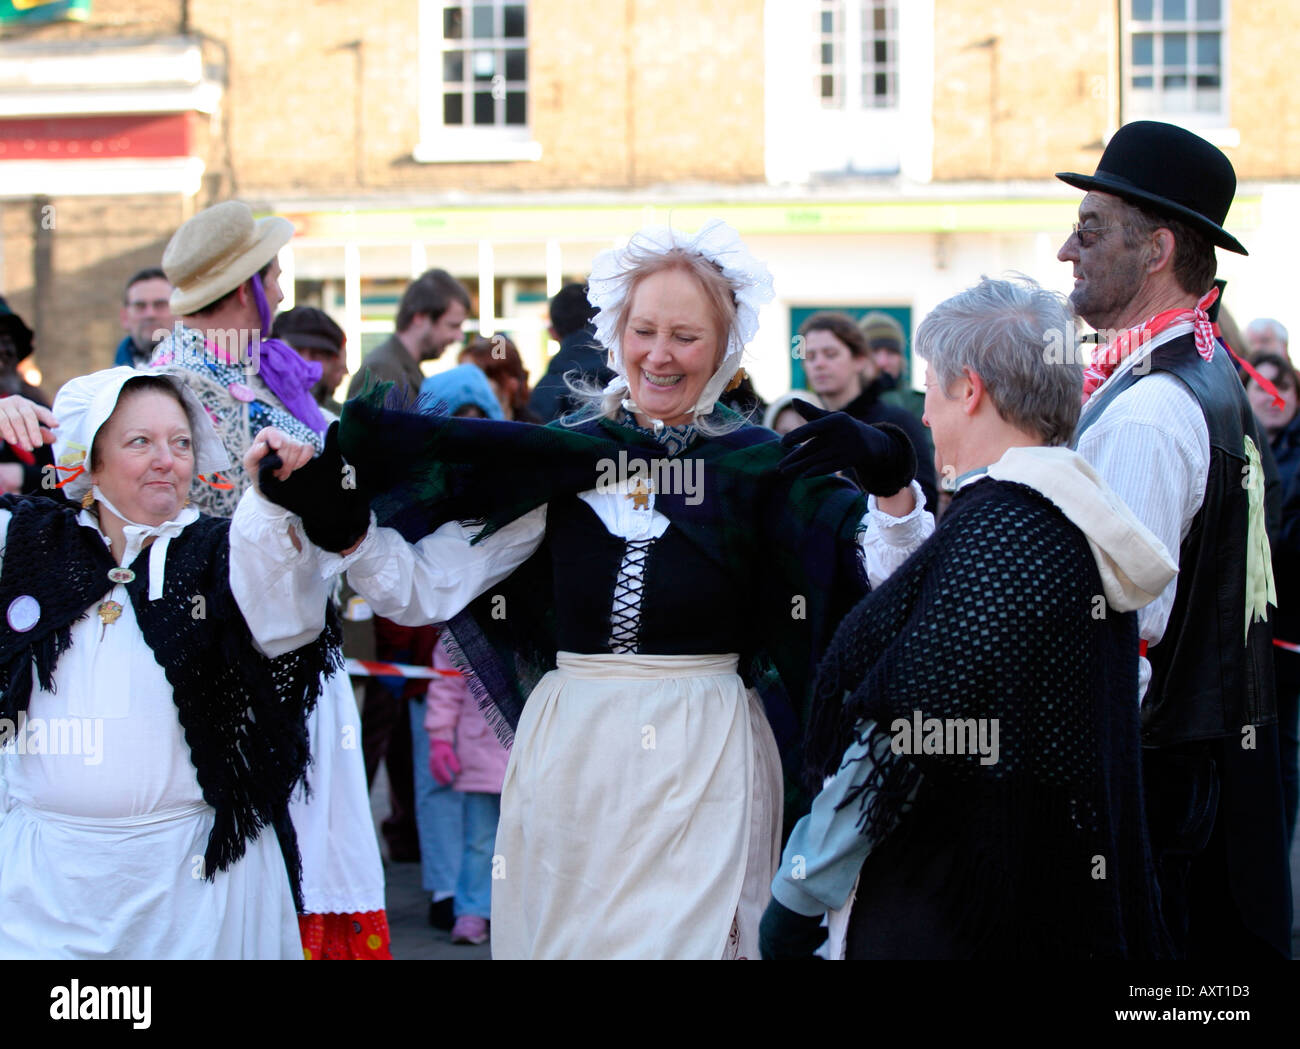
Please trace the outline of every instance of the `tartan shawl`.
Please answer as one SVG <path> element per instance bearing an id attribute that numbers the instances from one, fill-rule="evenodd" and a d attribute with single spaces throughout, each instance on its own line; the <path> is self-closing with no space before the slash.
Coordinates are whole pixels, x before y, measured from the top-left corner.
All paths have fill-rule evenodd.
<path id="1" fill-rule="evenodd" d="M 869 589 L 858 538 L 866 508 L 865 496 L 847 481 L 833 477 L 785 478 L 774 469 L 785 453 L 772 431 L 744 426 L 721 437 L 700 437 L 676 457 L 699 460 L 700 498 L 656 492 L 655 506 L 685 538 L 737 580 L 737 592 L 757 595 L 750 605 L 720 608 L 718 613 L 747 616 L 752 644 L 741 656 L 741 676 L 761 693 L 787 771 L 787 820 L 806 809 L 804 797 L 794 789 L 802 770 L 802 740 L 813 673 L 839 621 Z M 411 543 L 451 520 L 482 522 L 475 542 L 550 499 L 591 490 L 623 452 L 627 464 L 670 458 L 651 435 L 602 417 L 570 427 L 452 418 L 404 410 L 388 402 L 387 383 L 345 403 L 340 424 L 340 448 L 372 502 L 379 524 L 396 529 Z M 481 596 L 448 624 L 453 653 L 490 723 L 507 742 L 535 682 L 557 664 L 550 553 L 545 543 L 502 584 Z"/>

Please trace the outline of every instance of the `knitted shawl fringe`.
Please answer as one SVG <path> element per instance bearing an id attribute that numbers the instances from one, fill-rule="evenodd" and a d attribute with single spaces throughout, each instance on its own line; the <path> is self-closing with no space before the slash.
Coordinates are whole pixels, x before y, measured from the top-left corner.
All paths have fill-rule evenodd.
<path id="1" fill-rule="evenodd" d="M 288 810 L 290 796 L 311 761 L 306 719 L 320 697 L 323 676 L 342 671 L 341 630 L 331 608 L 322 634 L 310 644 L 271 660 L 257 649 L 229 585 L 229 520 L 201 517 L 168 544 L 162 598 L 148 600 L 149 550 L 143 550 L 132 566 L 136 578 L 125 585 L 143 635 L 169 682 L 204 801 L 216 811 L 204 854 L 204 877 L 209 881 L 243 857 L 248 842 L 269 826 L 276 828 L 297 904 L 301 904 L 301 866 Z M 42 688 L 53 691 L 58 660 L 71 646 L 71 629 L 111 588 L 106 572 L 115 565 L 99 535 L 76 522 L 77 510 L 40 499 L 0 500 L 0 507 L 12 511 L 0 581 L 0 610 L 22 595 L 37 597 L 42 614 L 37 628 L 24 635 L 0 621 L 0 715 L 14 718 L 30 704 L 33 665 Z M 206 615 L 195 618 L 193 599 L 203 597 Z"/>
<path id="2" fill-rule="evenodd" d="M 934 863 L 945 869 L 934 901 L 948 931 L 982 957 L 1162 956 L 1167 951 L 1138 784 L 1141 767 L 1136 703 L 1136 617 L 1113 612 L 1100 623 L 1090 615 L 1092 595 L 1103 592 L 1086 540 L 1039 493 L 1019 485 L 983 480 L 960 494 L 934 536 L 840 623 L 814 684 L 808 770 L 811 789 L 842 767 L 850 743 L 866 745 L 860 776 L 840 806 L 858 805 L 858 829 L 878 844 L 866 864 L 889 864 L 903 884 L 931 884 L 919 873 Z M 987 765 L 973 753 L 933 753 L 889 746 L 894 723 L 916 717 L 997 723 L 1000 740 L 999 758 Z M 1096 858 L 1104 860 L 1104 878 L 1092 873 Z"/>

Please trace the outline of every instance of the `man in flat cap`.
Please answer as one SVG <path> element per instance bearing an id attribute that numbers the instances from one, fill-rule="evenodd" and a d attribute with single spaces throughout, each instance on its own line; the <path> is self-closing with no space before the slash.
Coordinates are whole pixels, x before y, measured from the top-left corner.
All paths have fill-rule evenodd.
<path id="1" fill-rule="evenodd" d="M 1262 438 L 1227 351 L 1216 341 L 1207 312 L 1215 302 L 1216 246 L 1245 255 L 1247 250 L 1222 227 L 1237 185 L 1228 157 L 1200 137 L 1170 124 L 1142 121 L 1123 126 L 1110 141 L 1093 176 L 1061 172 L 1062 181 L 1086 191 L 1073 231 L 1057 255 L 1073 267 L 1072 305 L 1100 337 L 1085 376 L 1083 409 L 1076 434 L 1076 448 L 1177 558 L 1181 572 L 1158 599 L 1139 612 L 1146 809 L 1168 931 L 1183 955 L 1200 958 L 1289 957 L 1291 908 L 1278 756 L 1268 603 L 1275 601 L 1265 524 Z"/>

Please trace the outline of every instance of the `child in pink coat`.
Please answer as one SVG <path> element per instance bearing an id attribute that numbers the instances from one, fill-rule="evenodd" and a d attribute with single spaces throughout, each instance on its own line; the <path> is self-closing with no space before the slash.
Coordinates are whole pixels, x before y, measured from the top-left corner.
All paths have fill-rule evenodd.
<path id="1" fill-rule="evenodd" d="M 425 728 L 430 738 L 430 770 L 438 783 L 464 793 L 463 827 L 464 833 L 459 879 L 455 892 L 455 922 L 452 932 L 452 943 L 481 944 L 488 940 L 491 903 L 492 860 L 500 808 L 500 795 L 509 755 L 482 715 L 463 678 L 455 671 L 441 639 L 434 649 L 433 667 L 440 672 L 431 682 L 427 691 Z"/>

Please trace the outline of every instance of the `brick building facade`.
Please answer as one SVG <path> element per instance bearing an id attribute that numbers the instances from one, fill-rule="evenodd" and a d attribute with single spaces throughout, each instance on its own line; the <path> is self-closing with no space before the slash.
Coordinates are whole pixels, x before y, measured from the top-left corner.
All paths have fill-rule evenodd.
<path id="1" fill-rule="evenodd" d="M 940 180 L 1049 178 L 1058 170 L 1092 170 L 1107 135 L 1120 124 L 1146 115 L 1133 106 L 1131 77 L 1125 75 L 1133 35 L 1132 14 L 1146 14 L 1141 3 L 1121 0 L 1121 18 L 1114 0 L 1064 0 L 1024 3 L 1005 0 L 936 0 L 935 146 L 934 177 Z M 1293 100 L 1300 86 L 1291 42 L 1300 23 L 1300 4 L 1293 0 L 1178 0 L 1146 0 L 1154 18 L 1173 8 L 1183 12 L 1195 52 L 1197 31 L 1221 26 L 1224 61 L 1219 62 L 1226 97 L 1226 120 L 1201 124 L 1208 136 L 1227 149 L 1242 182 L 1300 176 L 1300 107 Z M 1179 120 L 1176 113 L 1155 113 L 1150 116 Z M 1219 17 L 1200 20 L 1201 12 Z"/>
<path id="2" fill-rule="evenodd" d="M 283 260 L 301 296 L 338 314 L 355 354 L 387 326 L 400 284 L 425 265 L 445 265 L 470 285 L 485 322 L 523 334 L 534 366 L 543 350 L 541 303 L 563 278 L 582 275 L 592 254 L 651 217 L 683 224 L 721 213 L 770 254 L 778 274 L 779 312 L 763 319 L 770 347 L 786 340 L 795 310 L 819 304 L 904 307 L 913 317 L 982 273 L 1013 267 L 1052 281 L 1054 254 L 1079 198 L 1050 177 L 1057 170 L 1092 171 L 1107 135 L 1136 112 L 1150 39 L 1167 101 L 1184 73 L 1193 123 L 1231 155 L 1244 186 L 1232 222 L 1263 255 L 1286 240 L 1260 218 L 1300 213 L 1284 185 L 1267 195 L 1255 186 L 1300 175 L 1300 139 L 1288 43 L 1300 21 L 1300 0 L 743 0 L 600 0 L 507 0 L 256 3 L 251 0 L 94 0 L 86 22 L 0 28 L 0 285 L 14 307 L 34 323 L 46 389 L 111 359 L 124 280 L 158 259 L 171 231 L 196 209 L 233 195 L 292 217 L 301 231 Z M 789 364 L 769 370 L 769 391 L 791 379 Z M 1275 293 L 1262 263 L 1254 287 Z M 1193 24 L 1160 21 L 1180 9 Z M 1195 52 L 1177 68 L 1177 47 Z"/>

